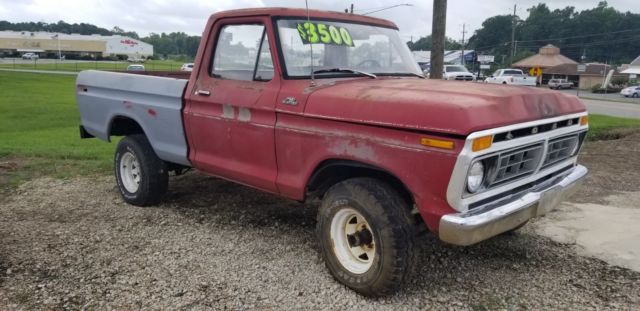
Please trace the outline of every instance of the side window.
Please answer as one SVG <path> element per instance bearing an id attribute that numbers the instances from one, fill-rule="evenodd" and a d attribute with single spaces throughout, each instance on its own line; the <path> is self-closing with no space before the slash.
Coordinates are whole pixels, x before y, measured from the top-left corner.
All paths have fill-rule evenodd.
<path id="1" fill-rule="evenodd" d="M 265 42 L 265 27 L 262 25 L 253 24 L 251 25 L 226 25 L 221 30 L 217 40 L 211 72 L 212 76 L 225 79 L 249 81 L 254 80 L 254 74 L 256 70 L 256 62 L 259 56 L 262 61 L 261 43 Z M 271 62 L 269 53 L 269 64 Z M 266 50 L 268 53 L 268 45 Z"/>

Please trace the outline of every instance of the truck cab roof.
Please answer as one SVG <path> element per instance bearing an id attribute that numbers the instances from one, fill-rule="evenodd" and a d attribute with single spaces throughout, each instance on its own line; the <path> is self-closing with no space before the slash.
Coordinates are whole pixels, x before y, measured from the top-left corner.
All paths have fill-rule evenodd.
<path id="1" fill-rule="evenodd" d="M 305 17 L 308 15 L 314 18 L 339 20 L 343 20 L 351 22 L 357 22 L 376 25 L 391 28 L 398 29 L 396 24 L 387 20 L 373 17 L 347 13 L 333 11 L 317 10 L 309 10 L 298 8 L 272 7 L 268 7 L 266 8 L 251 8 L 225 11 L 212 14 L 209 19 L 217 19 L 231 17 L 263 16 L 265 15 L 275 17 Z"/>

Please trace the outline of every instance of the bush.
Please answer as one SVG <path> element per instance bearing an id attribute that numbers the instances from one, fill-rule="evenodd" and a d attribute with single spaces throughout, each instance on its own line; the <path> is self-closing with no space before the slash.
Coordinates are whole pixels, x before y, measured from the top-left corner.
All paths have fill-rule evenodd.
<path id="1" fill-rule="evenodd" d="M 616 86 L 621 86 L 626 85 L 629 81 L 628 82 L 628 77 L 620 76 L 616 77 L 613 77 L 611 81 L 611 85 Z"/>
<path id="2" fill-rule="evenodd" d="M 598 93 L 602 88 L 602 84 L 598 83 L 599 84 L 596 84 L 591 87 L 591 91 L 594 93 Z"/>

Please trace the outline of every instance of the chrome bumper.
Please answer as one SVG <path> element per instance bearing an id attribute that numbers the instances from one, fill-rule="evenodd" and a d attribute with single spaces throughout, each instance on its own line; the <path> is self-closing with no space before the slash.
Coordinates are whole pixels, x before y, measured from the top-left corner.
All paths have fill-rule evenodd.
<path id="1" fill-rule="evenodd" d="M 512 229 L 532 218 L 544 215 L 559 205 L 564 199 L 573 194 L 589 172 L 584 166 L 578 165 L 571 170 L 569 174 L 556 180 L 550 185 L 546 185 L 540 189 L 534 189 L 516 200 L 497 207 L 492 208 L 484 212 L 473 211 L 446 215 L 441 218 L 439 228 L 439 238 L 444 241 L 453 244 L 467 246 L 482 241 Z"/>

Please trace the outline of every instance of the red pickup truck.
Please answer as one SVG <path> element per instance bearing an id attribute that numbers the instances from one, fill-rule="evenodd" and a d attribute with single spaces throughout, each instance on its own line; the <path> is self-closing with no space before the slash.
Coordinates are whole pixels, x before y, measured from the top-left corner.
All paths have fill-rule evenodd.
<path id="1" fill-rule="evenodd" d="M 168 189 L 168 175 L 190 168 L 297 201 L 321 200 L 317 220 L 317 240 L 329 271 L 339 281 L 365 295 L 386 295 L 398 289 L 413 271 L 417 257 L 417 235 L 426 228 L 445 242 L 466 246 L 515 229 L 554 208 L 581 183 L 588 170 L 576 161 L 589 126 L 585 106 L 575 97 L 542 89 L 426 80 L 392 21 L 343 13 L 277 8 L 227 11 L 209 17 L 192 73 L 127 73 L 84 71 L 77 78 L 77 101 L 81 116 L 81 136 L 110 140 L 112 136 L 124 136 L 116 148 L 114 164 L 117 184 L 126 203 L 143 206 L 158 204 Z"/>

